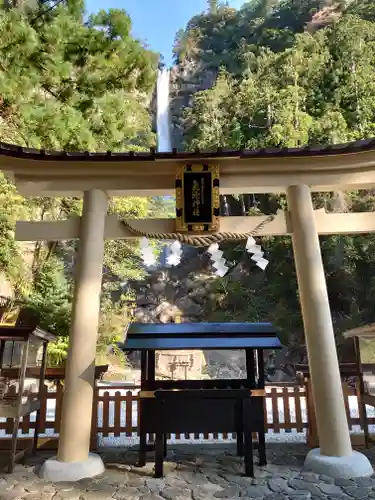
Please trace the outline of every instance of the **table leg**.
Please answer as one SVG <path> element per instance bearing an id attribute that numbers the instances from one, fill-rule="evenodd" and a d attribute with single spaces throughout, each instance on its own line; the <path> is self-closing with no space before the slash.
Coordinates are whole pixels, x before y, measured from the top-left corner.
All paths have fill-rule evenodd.
<path id="1" fill-rule="evenodd" d="M 164 437 L 164 459 L 167 455 L 167 435 L 165 432 Z"/>
<path id="2" fill-rule="evenodd" d="M 144 427 L 143 418 L 142 419 L 143 411 L 143 403 L 142 399 L 140 399 L 138 408 L 139 414 L 139 427 L 138 429 L 140 442 L 139 443 L 139 449 L 138 466 L 143 468 L 146 464 L 147 444 L 147 433 Z"/>
<path id="3" fill-rule="evenodd" d="M 249 477 L 254 477 L 253 451 L 251 425 L 250 427 L 251 417 L 250 413 L 251 411 L 251 403 L 250 399 L 245 399 L 243 402 L 243 416 L 244 438 L 244 453 L 245 471 L 245 475 Z"/>
<path id="4" fill-rule="evenodd" d="M 47 360 L 47 350 L 48 346 L 47 342 L 44 342 L 43 347 L 42 359 L 40 376 L 39 385 L 38 398 L 40 402 L 47 396 L 46 392 L 45 383 L 45 376 Z M 37 453 L 38 447 L 38 442 L 40 427 L 41 411 L 40 406 L 37 412 L 34 435 L 32 453 L 34 457 Z"/>
<path id="5" fill-rule="evenodd" d="M 20 419 L 21 418 L 17 417 L 13 419 L 13 430 L 12 435 L 11 450 L 8 465 L 8 472 L 9 474 L 13 473 L 15 465 L 15 459 L 17 451 L 17 441 Z"/>
<path id="6" fill-rule="evenodd" d="M 258 442 L 259 450 L 258 448 L 259 458 L 259 466 L 263 466 L 267 465 L 266 450 L 265 443 L 265 431 L 263 430 L 260 432 L 258 432 Z"/>
<path id="7" fill-rule="evenodd" d="M 155 478 L 159 478 L 163 477 L 163 473 L 164 449 L 164 445 L 165 435 L 161 432 L 157 432 L 155 438 Z"/>
<path id="8" fill-rule="evenodd" d="M 141 429 L 140 428 L 140 433 L 139 437 L 140 437 L 139 451 L 139 455 L 138 466 L 143 467 L 146 465 L 146 461 L 147 443 L 147 434 Z"/>
<path id="9" fill-rule="evenodd" d="M 237 452 L 237 456 L 243 456 L 244 454 L 243 430 L 243 414 L 242 401 L 238 401 L 235 406 L 236 410 L 235 421 L 236 419 L 236 432 Z"/>
<path id="10" fill-rule="evenodd" d="M 20 416 L 22 405 L 22 401 L 24 390 L 25 381 L 26 375 L 26 368 L 29 349 L 29 338 L 22 348 L 22 358 L 21 363 L 19 383 L 17 399 L 17 417 L 13 421 L 13 428 L 11 450 L 11 456 L 10 461 L 8 467 L 8 472 L 11 473 L 13 472 L 15 464 L 17 451 L 17 443 L 18 433 L 20 421 Z"/>
<path id="11" fill-rule="evenodd" d="M 33 442 L 32 453 L 33 456 L 36 456 L 38 448 L 38 443 L 40 424 L 40 419 L 41 417 L 40 412 L 40 408 L 37 412 L 35 426 Z"/>

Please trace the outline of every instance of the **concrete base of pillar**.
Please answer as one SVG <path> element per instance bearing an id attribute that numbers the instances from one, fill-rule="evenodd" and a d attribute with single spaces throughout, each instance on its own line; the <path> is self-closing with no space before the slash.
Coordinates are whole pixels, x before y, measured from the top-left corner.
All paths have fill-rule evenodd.
<path id="1" fill-rule="evenodd" d="M 373 468 L 367 457 L 361 453 L 354 451 L 350 456 L 336 457 L 321 455 L 319 447 L 309 452 L 305 460 L 305 469 L 313 472 L 331 477 L 335 479 L 348 478 L 365 477 L 374 474 Z"/>
<path id="2" fill-rule="evenodd" d="M 97 454 L 90 454 L 87 460 L 80 462 L 64 462 L 58 461 L 56 457 L 51 458 L 46 461 L 41 468 L 38 475 L 44 480 L 52 482 L 73 482 L 81 480 L 81 479 L 94 477 L 103 473 L 105 469 L 102 459 Z"/>

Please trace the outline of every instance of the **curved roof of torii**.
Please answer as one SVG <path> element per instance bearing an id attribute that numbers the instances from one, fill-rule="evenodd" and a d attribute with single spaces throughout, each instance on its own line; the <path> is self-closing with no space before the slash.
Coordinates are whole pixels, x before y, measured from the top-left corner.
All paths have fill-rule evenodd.
<path id="1" fill-rule="evenodd" d="M 349 154 L 375 150 L 375 138 L 357 141 L 337 145 L 315 146 L 308 146 L 297 148 L 275 148 L 248 150 L 234 150 L 219 148 L 215 151 L 211 151 L 197 150 L 193 152 L 180 152 L 176 151 L 159 153 L 152 149 L 148 152 L 122 152 L 118 153 L 108 152 L 99 152 L 95 153 L 83 152 L 48 151 L 22 147 L 10 144 L 0 143 L 0 155 L 16 158 L 23 158 L 32 160 L 55 161 L 102 161 L 109 157 L 111 161 L 151 161 L 174 158 L 188 160 L 196 157 L 210 159 L 214 159 L 222 157 L 249 158 L 311 157 L 312 156 L 324 156 L 342 154 Z"/>
<path id="2" fill-rule="evenodd" d="M 280 148 L 233 151 L 229 150 L 182 152 L 158 153 L 154 151 L 138 153 L 130 152 L 126 153 L 98 152 L 100 153 L 50 151 L 38 150 L 0 143 L 0 168 L 13 178 L 20 192 L 26 195 L 54 196 L 59 195 L 79 195 L 85 190 L 94 188 L 103 189 L 114 195 L 165 195 L 174 193 L 176 165 L 211 162 L 220 166 L 220 189 L 222 193 L 251 193 L 282 192 L 290 185 L 301 184 L 308 184 L 313 191 L 331 191 L 337 189 L 375 189 L 375 138 L 343 144 L 317 147 L 309 146 L 298 148 Z"/>

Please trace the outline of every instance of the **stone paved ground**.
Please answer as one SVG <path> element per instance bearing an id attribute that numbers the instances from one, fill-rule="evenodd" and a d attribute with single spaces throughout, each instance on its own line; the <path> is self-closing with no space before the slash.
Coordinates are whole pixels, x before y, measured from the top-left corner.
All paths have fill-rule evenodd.
<path id="1" fill-rule="evenodd" d="M 231 499 L 300 500 L 324 500 L 375 499 L 375 477 L 352 480 L 336 480 L 303 471 L 303 461 L 308 449 L 302 444 L 277 444 L 268 446 L 268 466 L 256 468 L 254 479 L 243 477 L 241 460 L 235 456 L 235 449 L 232 445 L 176 446 L 169 450 L 168 458 L 165 464 L 165 476 L 162 480 L 153 478 L 153 462 L 148 463 L 144 468 L 135 468 L 137 454 L 131 450 L 107 450 L 102 453 L 107 468 L 105 474 L 95 479 L 86 479 L 76 483 L 50 484 L 39 479 L 33 472 L 33 463 L 26 466 L 18 465 L 13 475 L 0 474 L 0 500 L 104 500 L 108 499 L 123 500 L 200 500 Z M 371 462 L 375 463 L 375 451 L 367 452 Z M 44 457 L 39 457 L 34 465 L 38 466 Z"/>

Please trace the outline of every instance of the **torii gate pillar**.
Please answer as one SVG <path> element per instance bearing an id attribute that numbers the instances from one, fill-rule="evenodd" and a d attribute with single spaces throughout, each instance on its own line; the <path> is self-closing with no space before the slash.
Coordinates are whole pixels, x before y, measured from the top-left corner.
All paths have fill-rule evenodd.
<path id="1" fill-rule="evenodd" d="M 101 290 L 104 247 L 104 233 L 108 204 L 108 195 L 103 191 L 94 189 L 84 193 L 83 210 L 81 221 L 79 246 L 74 295 L 72 321 L 69 343 L 69 347 L 58 452 L 57 457 L 46 461 L 41 470 L 40 476 L 49 481 L 75 481 L 100 474 L 104 471 L 104 465 L 99 456 L 89 453 L 91 429 L 92 409 L 95 379 L 95 361 Z"/>
<path id="2" fill-rule="evenodd" d="M 289 186 L 287 191 L 288 207 L 292 224 L 292 237 L 300 300 L 303 318 L 306 341 L 320 448 L 311 450 L 307 456 L 305 466 L 310 470 L 336 478 L 351 478 L 373 474 L 373 469 L 368 459 L 362 454 L 352 450 L 344 401 L 333 327 L 318 234 L 316 228 L 310 189 L 307 185 Z"/>

